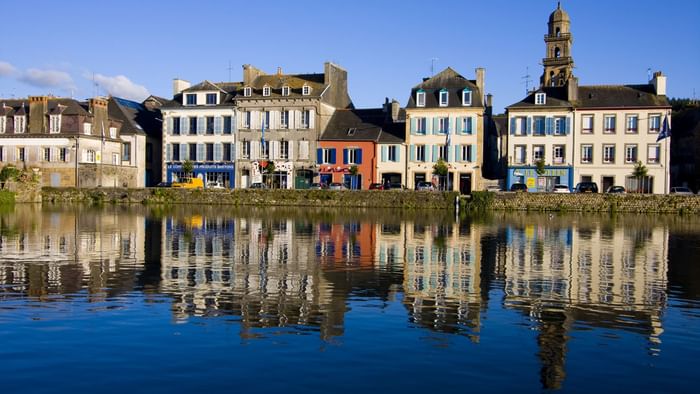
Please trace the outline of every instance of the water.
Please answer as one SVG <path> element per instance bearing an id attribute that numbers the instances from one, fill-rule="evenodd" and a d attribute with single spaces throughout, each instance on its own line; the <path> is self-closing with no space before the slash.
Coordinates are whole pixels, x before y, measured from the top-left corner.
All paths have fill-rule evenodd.
<path id="1" fill-rule="evenodd" d="M 41 207 L 22 205 L 0 212 L 0 377 L 4 392 L 190 392 L 208 390 L 244 392 L 535 392 L 558 390 L 565 392 L 691 392 L 699 382 L 696 364 L 700 351 L 700 220 L 693 217 L 494 214 L 457 221 L 446 213 L 431 211 L 412 213 L 359 210 L 110 207 Z"/>

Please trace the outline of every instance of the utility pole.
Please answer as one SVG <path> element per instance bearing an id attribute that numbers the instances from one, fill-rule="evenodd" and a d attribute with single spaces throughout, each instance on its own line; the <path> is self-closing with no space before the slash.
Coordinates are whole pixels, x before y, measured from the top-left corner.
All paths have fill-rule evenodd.
<path id="1" fill-rule="evenodd" d="M 439 58 L 431 58 L 431 77 L 434 76 L 435 72 L 435 65 Z"/>
<path id="2" fill-rule="evenodd" d="M 521 82 L 525 84 L 526 93 L 525 91 L 526 96 L 528 93 L 529 95 L 529 87 L 531 80 L 531 76 L 529 73 L 529 68 L 530 67 L 526 66 L 526 71 L 525 75 L 520 78 L 523 79 L 523 82 Z"/>

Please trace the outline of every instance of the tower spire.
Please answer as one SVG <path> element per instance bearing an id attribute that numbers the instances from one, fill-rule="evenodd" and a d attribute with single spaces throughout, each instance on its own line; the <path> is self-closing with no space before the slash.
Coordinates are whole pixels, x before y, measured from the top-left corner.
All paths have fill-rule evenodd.
<path id="1" fill-rule="evenodd" d="M 557 2 L 557 9 L 550 14 L 548 22 L 548 31 L 544 39 L 546 46 L 546 54 L 542 64 L 544 67 L 543 73 L 540 79 L 541 86 L 564 86 L 573 75 L 573 71 L 574 63 L 571 54 L 571 49 L 573 40 L 570 31 L 570 20 L 569 16 L 561 7 L 560 2 Z"/>

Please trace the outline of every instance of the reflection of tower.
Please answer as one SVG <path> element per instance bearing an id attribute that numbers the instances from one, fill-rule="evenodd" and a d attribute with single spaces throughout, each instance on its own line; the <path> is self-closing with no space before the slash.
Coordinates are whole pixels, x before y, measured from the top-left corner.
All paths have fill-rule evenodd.
<path id="1" fill-rule="evenodd" d="M 550 15 L 548 23 L 548 33 L 545 37 L 546 49 L 546 56 L 543 60 L 544 72 L 540 79 L 541 86 L 564 86 L 573 74 L 574 63 L 571 54 L 571 48 L 573 40 L 570 31 L 570 19 L 567 13 L 558 4 L 557 9 Z"/>
<path id="2" fill-rule="evenodd" d="M 565 362 L 566 344 L 568 337 L 567 332 L 569 328 L 567 324 L 567 313 L 563 311 L 544 311 L 539 314 L 540 327 L 539 328 L 540 332 L 537 339 L 539 350 L 538 356 L 541 362 L 540 379 L 543 388 L 548 389 L 560 389 L 566 375 L 565 370 Z"/>

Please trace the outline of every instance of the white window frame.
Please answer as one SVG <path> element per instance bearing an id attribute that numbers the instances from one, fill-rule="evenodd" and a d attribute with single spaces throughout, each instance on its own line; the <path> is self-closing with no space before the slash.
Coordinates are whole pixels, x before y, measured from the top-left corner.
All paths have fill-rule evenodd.
<path id="1" fill-rule="evenodd" d="M 439 106 L 442 107 L 447 107 L 449 104 L 449 92 L 444 89 L 439 92 Z"/>
<path id="2" fill-rule="evenodd" d="M 245 159 L 249 159 L 250 158 L 251 150 L 251 142 L 246 140 L 245 140 L 241 142 L 241 157 Z"/>
<path id="3" fill-rule="evenodd" d="M 637 134 L 639 130 L 639 116 L 636 114 L 630 114 L 626 115 L 626 125 L 625 129 L 626 133 L 633 134 Z M 634 128 L 630 127 L 632 126 L 631 122 L 634 122 Z"/>
<path id="4" fill-rule="evenodd" d="M 242 114 L 242 128 L 246 129 L 250 129 L 251 125 L 251 111 L 243 111 Z"/>
<path id="5" fill-rule="evenodd" d="M 289 127 L 289 115 L 290 111 L 288 110 L 284 110 L 280 111 L 280 125 L 279 125 L 281 129 L 288 129 Z"/>
<path id="6" fill-rule="evenodd" d="M 24 134 L 26 131 L 26 116 L 22 115 L 18 116 L 14 116 L 14 126 L 15 128 L 14 133 L 17 134 Z"/>
<path id="7" fill-rule="evenodd" d="M 460 150 L 461 148 L 461 161 L 466 162 L 472 162 L 474 161 L 472 157 L 471 158 L 472 152 L 472 146 L 471 144 L 467 144 L 465 145 L 461 145 Z"/>
<path id="8" fill-rule="evenodd" d="M 425 117 L 420 117 L 416 118 L 416 133 L 419 134 L 425 135 L 427 132 L 427 118 Z"/>
<path id="9" fill-rule="evenodd" d="M 471 116 L 467 116 L 462 118 L 462 132 L 466 134 L 473 134 L 473 129 L 474 125 Z"/>
<path id="10" fill-rule="evenodd" d="M 331 152 L 332 148 L 322 148 L 322 164 L 333 164 L 335 163 L 331 163 Z"/>
<path id="11" fill-rule="evenodd" d="M 660 158 L 661 152 L 660 145 L 658 144 L 649 144 L 647 147 L 647 163 L 650 164 L 656 164 L 660 163 Z M 654 154 L 651 153 L 654 152 Z"/>
<path id="12" fill-rule="evenodd" d="M 416 106 L 419 107 L 425 107 L 426 103 L 426 95 L 425 91 L 421 90 L 418 90 L 416 93 Z"/>
<path id="13" fill-rule="evenodd" d="M 603 161 L 602 159 L 603 164 L 614 164 L 615 162 L 615 145 L 613 144 L 604 144 L 603 147 Z"/>
<path id="14" fill-rule="evenodd" d="M 546 103 L 546 93 L 536 93 L 535 96 L 535 105 L 545 105 Z"/>
<path id="15" fill-rule="evenodd" d="M 261 142 L 260 147 L 260 158 L 266 159 L 270 158 L 270 149 L 271 141 L 265 141 L 265 143 Z"/>
<path id="16" fill-rule="evenodd" d="M 0 116 L 0 134 L 4 134 L 6 131 L 7 117 L 5 116 Z"/>
<path id="17" fill-rule="evenodd" d="M 245 87 L 244 88 L 244 97 L 251 97 L 252 95 L 252 88 L 248 86 L 247 86 Z"/>
<path id="18" fill-rule="evenodd" d="M 593 163 L 593 145 L 591 144 L 585 144 L 581 145 L 581 163 L 584 164 L 589 164 Z M 588 156 L 584 153 L 588 150 Z"/>
<path id="19" fill-rule="evenodd" d="M 525 116 L 517 116 L 515 117 L 516 121 L 515 122 L 516 126 L 515 135 L 521 136 L 526 135 L 527 119 Z"/>
<path id="20" fill-rule="evenodd" d="M 305 84 L 302 88 L 302 95 L 305 96 L 309 96 L 311 92 L 311 87 Z"/>
<path id="21" fill-rule="evenodd" d="M 270 111 L 262 111 L 261 114 L 261 130 L 263 127 L 267 130 L 271 129 L 270 128 L 270 120 L 271 116 Z"/>
<path id="22" fill-rule="evenodd" d="M 566 117 L 554 117 L 553 125 L 554 127 L 553 134 L 556 135 L 565 135 L 566 123 Z"/>
<path id="23" fill-rule="evenodd" d="M 442 159 L 443 161 L 448 162 L 448 150 L 446 145 L 439 145 L 438 148 L 437 153 L 438 151 L 438 159 Z"/>
<path id="24" fill-rule="evenodd" d="M 281 140 L 279 144 L 279 159 L 289 160 L 289 141 L 283 140 Z"/>
<path id="25" fill-rule="evenodd" d="M 26 161 L 26 151 L 25 147 L 18 147 L 17 150 L 17 159 L 22 162 Z"/>
<path id="26" fill-rule="evenodd" d="M 263 92 L 263 96 L 267 97 L 270 96 L 271 92 L 271 88 L 268 86 L 264 86 L 262 92 Z"/>
<path id="27" fill-rule="evenodd" d="M 638 160 L 638 148 L 637 144 L 626 144 L 625 147 L 625 163 L 636 163 Z"/>
<path id="28" fill-rule="evenodd" d="M 218 100 L 217 95 L 216 93 L 206 93 L 205 96 L 205 101 L 206 105 L 216 105 Z M 214 101 L 213 103 L 209 103 L 209 98 L 212 97 L 213 95 Z"/>
<path id="29" fill-rule="evenodd" d="M 533 159 L 533 163 L 542 160 L 544 161 L 546 157 L 545 146 L 546 145 L 533 145 L 533 156 L 532 154 Z"/>
<path id="30" fill-rule="evenodd" d="M 95 163 L 96 161 L 96 151 L 92 149 L 87 149 L 86 152 L 86 156 L 85 158 L 87 163 Z"/>
<path id="31" fill-rule="evenodd" d="M 68 161 L 69 153 L 69 148 L 60 148 L 59 153 L 59 160 L 62 162 L 66 162 Z"/>
<path id="32" fill-rule="evenodd" d="M 650 114 L 649 117 L 649 133 L 653 133 L 656 134 L 660 132 L 661 126 L 661 114 Z"/>
<path id="33" fill-rule="evenodd" d="M 552 155 L 553 164 L 564 164 L 566 160 L 566 149 L 565 145 L 554 145 L 553 148 L 553 157 Z"/>
<path id="34" fill-rule="evenodd" d="M 426 145 L 417 145 L 415 146 L 416 150 L 416 154 L 415 156 L 416 162 L 426 162 Z"/>
<path id="35" fill-rule="evenodd" d="M 115 127 L 109 127 L 109 134 L 110 138 L 115 139 L 117 138 L 117 128 Z"/>
<path id="36" fill-rule="evenodd" d="M 462 105 L 465 106 L 471 106 L 472 104 L 472 93 L 470 89 L 465 88 L 462 92 Z"/>
<path id="37" fill-rule="evenodd" d="M 93 124 L 85 122 L 87 123 L 83 123 L 83 134 L 86 135 L 92 135 L 92 125 Z"/>
<path id="38" fill-rule="evenodd" d="M 51 162 L 51 148 L 49 147 L 46 147 L 42 148 L 42 153 L 43 161 L 47 162 Z"/>
<path id="39" fill-rule="evenodd" d="M 527 145 L 515 145 L 514 148 L 514 163 L 519 164 L 525 164 L 527 161 Z M 523 154 L 521 156 L 519 159 L 518 154 L 519 152 Z"/>
<path id="40" fill-rule="evenodd" d="M 62 115 L 59 114 L 55 115 L 50 115 L 49 124 L 49 133 L 52 134 L 56 134 L 60 133 L 61 129 L 61 116 Z"/>
<path id="41" fill-rule="evenodd" d="M 185 104 L 186 106 L 190 106 L 197 105 L 197 94 L 193 93 L 186 93 L 185 96 Z M 190 96 L 194 98 L 193 103 L 190 103 L 189 100 Z"/>
<path id="42" fill-rule="evenodd" d="M 442 117 L 438 118 L 438 128 L 437 133 L 442 134 L 446 134 L 449 128 L 449 117 Z"/>
<path id="43" fill-rule="evenodd" d="M 301 121 L 301 127 L 305 129 L 311 128 L 310 127 L 310 121 L 311 111 L 309 110 L 302 110 L 301 113 L 302 114 Z"/>
<path id="44" fill-rule="evenodd" d="M 359 148 L 348 148 L 347 153 L 348 151 L 348 164 L 349 164 L 353 165 L 358 164 L 357 159 L 358 152 L 362 150 Z"/>
<path id="45" fill-rule="evenodd" d="M 582 120 L 581 125 L 581 133 L 584 134 L 591 134 L 593 133 L 594 125 L 594 115 L 590 114 L 592 115 L 582 115 L 581 120 Z M 587 125 L 587 121 L 591 122 Z M 590 127 L 587 128 L 587 126 L 590 126 Z"/>
<path id="46" fill-rule="evenodd" d="M 616 119 L 616 115 L 612 114 L 606 114 L 605 116 L 604 114 L 603 132 L 606 134 L 615 134 L 616 132 L 616 128 L 617 124 Z"/>
<path id="47" fill-rule="evenodd" d="M 283 85 L 281 92 L 282 96 L 289 96 L 290 94 L 290 87 L 285 85 L 284 87 Z"/>
<path id="48" fill-rule="evenodd" d="M 387 155 L 388 161 L 393 162 L 398 162 L 398 147 L 395 145 L 389 145 L 387 151 Z"/>

